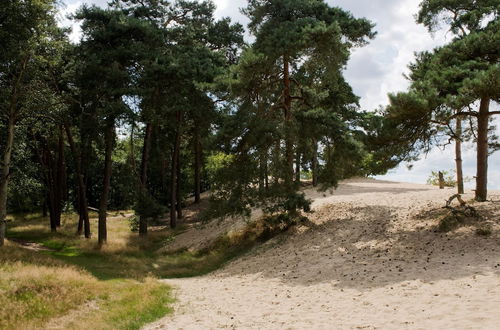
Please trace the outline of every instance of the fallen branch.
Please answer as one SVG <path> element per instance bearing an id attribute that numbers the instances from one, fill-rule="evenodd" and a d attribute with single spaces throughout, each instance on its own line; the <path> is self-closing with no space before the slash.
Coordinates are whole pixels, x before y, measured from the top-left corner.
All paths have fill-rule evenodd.
<path id="1" fill-rule="evenodd" d="M 99 209 L 97 208 L 92 207 L 88 206 L 87 209 L 91 211 L 98 212 L 99 212 Z M 106 215 L 111 216 L 112 214 L 108 212 L 106 212 Z"/>

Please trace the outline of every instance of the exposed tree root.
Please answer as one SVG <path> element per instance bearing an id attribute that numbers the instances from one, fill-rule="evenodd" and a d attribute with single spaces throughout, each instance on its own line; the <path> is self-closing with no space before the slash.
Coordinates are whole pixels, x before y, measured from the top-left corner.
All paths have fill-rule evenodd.
<path id="1" fill-rule="evenodd" d="M 450 211 L 440 220 L 437 230 L 443 232 L 447 232 L 453 230 L 458 227 L 466 223 L 471 221 L 476 222 L 483 220 L 483 218 L 475 208 L 465 202 L 462 198 L 460 194 L 455 194 L 448 199 L 444 208 Z M 452 206 L 452 203 L 456 198 L 460 205 L 457 207 Z"/>

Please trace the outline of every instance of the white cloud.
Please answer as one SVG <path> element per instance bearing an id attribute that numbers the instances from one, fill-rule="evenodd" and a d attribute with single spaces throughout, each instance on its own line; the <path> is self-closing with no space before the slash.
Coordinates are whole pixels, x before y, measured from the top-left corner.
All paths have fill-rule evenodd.
<path id="1" fill-rule="evenodd" d="M 230 0 L 214 0 L 215 5 L 216 3 L 217 9 L 217 13 L 224 11 L 228 5 L 229 1 Z"/>
<path id="2" fill-rule="evenodd" d="M 64 27 L 71 27 L 71 32 L 69 36 L 71 41 L 75 43 L 79 41 L 81 34 L 81 29 L 79 24 L 75 24 L 73 21 L 68 18 L 68 16 L 75 13 L 76 11 L 83 3 L 82 1 L 73 1 L 63 6 L 59 13 L 58 18 L 59 24 Z"/>

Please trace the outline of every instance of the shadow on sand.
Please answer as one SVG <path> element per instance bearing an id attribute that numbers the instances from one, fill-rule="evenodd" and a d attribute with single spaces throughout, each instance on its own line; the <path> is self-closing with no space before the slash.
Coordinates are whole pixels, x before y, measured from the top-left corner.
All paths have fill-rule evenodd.
<path id="1" fill-rule="evenodd" d="M 500 207 L 490 207 L 484 212 L 491 221 L 495 221 L 495 229 L 489 237 L 478 237 L 471 228 L 464 228 L 447 234 L 435 232 L 434 227 L 436 220 L 423 220 L 418 215 L 405 219 L 403 224 L 396 217 L 394 208 L 382 206 L 369 206 L 359 207 L 344 204 L 329 206 L 321 216 L 325 223 L 289 235 L 280 242 L 270 242 L 241 259 L 235 261 L 220 272 L 221 276 L 260 274 L 266 278 L 279 279 L 288 285 L 309 285 L 323 283 L 331 283 L 341 288 L 354 288 L 361 289 L 382 287 L 410 280 L 419 280 L 426 282 L 454 279 L 496 271 L 500 276 L 500 233 L 499 229 Z"/>

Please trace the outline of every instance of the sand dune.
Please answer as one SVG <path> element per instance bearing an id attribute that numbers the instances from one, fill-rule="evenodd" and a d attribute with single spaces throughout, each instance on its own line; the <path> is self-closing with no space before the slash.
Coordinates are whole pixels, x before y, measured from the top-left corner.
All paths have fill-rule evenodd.
<path id="1" fill-rule="evenodd" d="M 463 227 L 449 234 L 435 233 L 436 216 L 448 197 L 455 192 L 450 189 L 441 190 L 425 185 L 396 183 L 367 179 L 345 180 L 334 193 L 321 193 L 311 189 L 305 191 L 314 201 L 310 225 L 297 228 L 293 233 L 272 240 L 245 256 L 232 262 L 222 269 L 204 277 L 165 281 L 176 288 L 178 303 L 174 315 L 149 326 L 148 329 L 221 329 L 225 328 L 258 329 L 500 329 L 500 203 L 489 203 L 477 206 L 492 225 L 492 235 L 487 238 L 476 236 L 472 227 Z M 500 193 L 492 193 L 491 198 L 500 201 Z"/>

